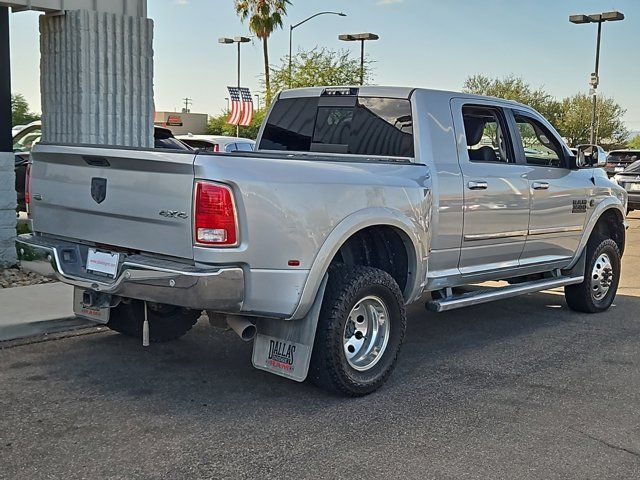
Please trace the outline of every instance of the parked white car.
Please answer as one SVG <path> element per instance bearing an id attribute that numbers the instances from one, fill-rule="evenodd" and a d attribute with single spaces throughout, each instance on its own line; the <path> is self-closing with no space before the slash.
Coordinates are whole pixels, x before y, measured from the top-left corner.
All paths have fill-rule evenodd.
<path id="1" fill-rule="evenodd" d="M 221 152 L 244 151 L 254 151 L 255 141 L 247 138 L 225 136 L 207 135 L 200 135 L 189 134 L 185 135 L 179 135 L 175 137 L 193 148 L 196 148 L 203 152 Z"/>

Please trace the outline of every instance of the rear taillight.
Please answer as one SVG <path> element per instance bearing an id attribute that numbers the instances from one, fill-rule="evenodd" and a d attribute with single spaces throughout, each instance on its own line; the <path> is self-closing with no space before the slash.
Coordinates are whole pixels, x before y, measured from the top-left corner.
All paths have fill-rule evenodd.
<path id="1" fill-rule="evenodd" d="M 195 240 L 197 244 L 228 246 L 233 246 L 237 244 L 238 238 L 236 214 L 232 190 L 227 186 L 206 182 L 198 181 L 196 185 L 195 206 Z"/>
<path id="2" fill-rule="evenodd" d="M 29 162 L 26 166 L 25 173 L 25 201 L 27 214 L 31 213 L 30 212 L 30 193 L 31 171 L 31 165 Z"/>

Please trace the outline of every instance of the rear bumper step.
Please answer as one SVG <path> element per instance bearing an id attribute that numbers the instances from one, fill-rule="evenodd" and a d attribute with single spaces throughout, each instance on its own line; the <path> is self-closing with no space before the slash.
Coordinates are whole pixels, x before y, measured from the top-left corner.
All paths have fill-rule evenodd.
<path id="1" fill-rule="evenodd" d="M 118 296 L 197 309 L 204 309 L 228 313 L 236 313 L 241 310 L 244 298 L 244 274 L 241 267 L 201 268 L 175 261 L 154 258 L 142 255 L 126 255 L 119 266 L 116 278 L 109 278 L 89 273 L 84 269 L 88 246 L 31 234 L 18 235 L 18 253 L 23 269 L 46 275 L 57 277 L 60 281 L 85 289 Z"/>
<path id="2" fill-rule="evenodd" d="M 573 277 L 559 277 L 533 281 L 492 289 L 469 292 L 441 299 L 428 301 L 426 305 L 429 310 L 437 312 L 442 312 L 468 306 L 475 305 L 508 298 L 524 294 L 580 283 L 584 280 L 584 276 L 577 276 Z"/>

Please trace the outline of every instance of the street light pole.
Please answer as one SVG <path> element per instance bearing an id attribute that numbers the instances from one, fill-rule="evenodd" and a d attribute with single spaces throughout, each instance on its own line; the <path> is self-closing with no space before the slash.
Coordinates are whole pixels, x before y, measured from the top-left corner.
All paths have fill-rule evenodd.
<path id="1" fill-rule="evenodd" d="M 338 36 L 339 40 L 346 41 L 360 41 L 361 45 L 360 66 L 360 85 L 363 85 L 364 81 L 364 53 L 365 41 L 378 40 L 379 36 L 375 34 L 371 33 L 361 33 L 359 34 L 343 34 Z"/>
<path id="2" fill-rule="evenodd" d="M 365 40 L 363 39 L 359 42 L 361 42 L 360 71 L 360 85 L 363 85 L 364 81 L 364 50 Z"/>
<path id="3" fill-rule="evenodd" d="M 601 39 L 602 21 L 598 22 L 597 34 L 596 51 L 595 67 L 594 74 L 595 72 L 595 77 L 593 89 L 592 107 L 591 130 L 590 143 L 595 146 L 596 142 L 596 130 L 597 108 L 597 84 L 599 81 L 599 65 L 600 51 Z"/>
<path id="4" fill-rule="evenodd" d="M 289 45 L 288 68 L 288 87 L 291 88 L 292 80 L 292 34 L 294 29 L 312 19 L 318 16 L 323 15 L 336 15 L 344 17 L 346 14 L 342 12 L 324 11 L 315 14 L 294 25 L 290 25 L 289 32 Z"/>
<path id="5" fill-rule="evenodd" d="M 595 70 L 590 79 L 590 83 L 592 96 L 592 114 L 590 132 L 590 144 L 596 144 L 597 138 L 596 132 L 597 114 L 597 90 L 599 83 L 599 72 L 600 52 L 602 24 L 607 21 L 619 21 L 624 20 L 624 16 L 621 12 L 615 11 L 597 14 L 587 15 L 582 14 L 569 16 L 569 21 L 575 24 L 594 23 L 598 23 L 597 32 L 595 66 Z"/>
<path id="6" fill-rule="evenodd" d="M 241 80 L 241 48 L 240 50 L 241 43 L 245 43 L 250 42 L 250 38 L 239 36 L 232 38 L 222 37 L 218 39 L 218 42 L 222 44 L 230 44 L 237 43 L 237 86 L 240 90 Z M 239 137 L 239 125 L 236 125 L 236 137 Z"/>

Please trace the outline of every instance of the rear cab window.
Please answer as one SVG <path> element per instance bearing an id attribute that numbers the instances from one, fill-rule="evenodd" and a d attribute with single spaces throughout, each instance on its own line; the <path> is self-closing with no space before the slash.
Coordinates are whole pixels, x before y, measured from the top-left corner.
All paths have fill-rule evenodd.
<path id="1" fill-rule="evenodd" d="M 278 100 L 274 106 L 265 126 L 259 148 L 261 150 L 276 150 L 390 157 L 414 158 L 413 125 L 410 99 L 401 98 L 363 97 L 352 94 L 346 95 L 341 94 L 316 97 L 284 98 Z"/>

